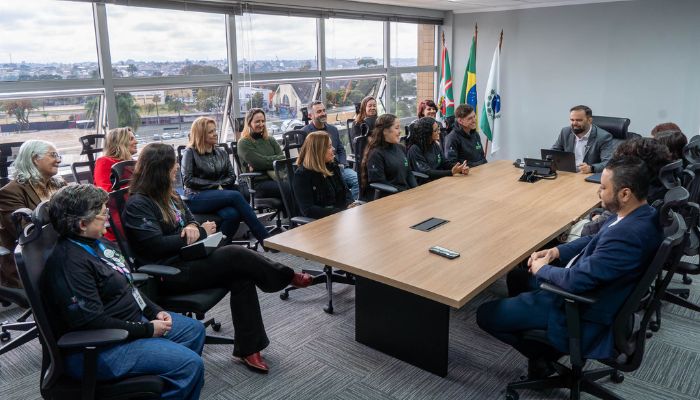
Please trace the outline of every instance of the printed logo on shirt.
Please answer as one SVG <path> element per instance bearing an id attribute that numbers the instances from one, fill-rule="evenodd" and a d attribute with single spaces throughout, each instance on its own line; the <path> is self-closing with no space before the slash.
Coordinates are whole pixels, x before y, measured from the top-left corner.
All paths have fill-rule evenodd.
<path id="1" fill-rule="evenodd" d="M 408 165 L 408 161 L 407 158 L 404 158 L 404 166 L 407 167 L 408 167 L 409 163 Z"/>
<path id="2" fill-rule="evenodd" d="M 482 145 L 480 143 L 476 143 L 475 145 L 475 149 L 477 150 L 481 150 L 482 149 Z"/>

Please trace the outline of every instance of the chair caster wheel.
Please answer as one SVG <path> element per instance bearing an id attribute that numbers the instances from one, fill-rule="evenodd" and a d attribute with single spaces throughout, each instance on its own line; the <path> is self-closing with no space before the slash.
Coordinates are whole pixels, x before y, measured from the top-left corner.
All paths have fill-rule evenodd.
<path id="1" fill-rule="evenodd" d="M 649 323 L 649 329 L 653 332 L 658 332 L 660 328 L 660 323 L 657 321 L 653 321 Z"/>
<path id="2" fill-rule="evenodd" d="M 11 303 L 3 301 L 1 301 L 0 304 L 1 305 L 4 307 L 8 307 L 12 304 Z"/>
<path id="3" fill-rule="evenodd" d="M 289 294 L 288 292 L 284 292 L 279 295 L 279 296 L 281 300 L 287 300 L 289 298 Z"/>
<path id="4" fill-rule="evenodd" d="M 334 310 L 333 307 L 326 306 L 325 305 L 323 309 L 324 311 L 325 312 L 329 314 L 333 314 Z"/>
<path id="5" fill-rule="evenodd" d="M 6 342 L 10 341 L 11 337 L 11 336 L 10 332 L 6 331 L 4 331 L 0 333 L 0 342 Z"/>
<path id="6" fill-rule="evenodd" d="M 610 377 L 611 381 L 617 384 L 622 383 L 624 380 L 624 376 L 621 372 L 617 371 L 613 371 L 612 373 L 611 371 Z"/>
<path id="7" fill-rule="evenodd" d="M 693 282 L 692 278 L 686 275 L 684 276 L 683 277 L 682 282 L 687 285 L 691 284 Z"/>
<path id="8" fill-rule="evenodd" d="M 212 328 L 215 332 L 219 332 L 221 329 L 221 323 L 219 322 L 215 322 L 217 323 L 212 324 Z"/>
<path id="9" fill-rule="evenodd" d="M 649 339 L 653 337 L 653 334 L 650 332 L 646 332 L 646 339 Z"/>
<path id="10" fill-rule="evenodd" d="M 685 292 L 681 293 L 680 292 L 679 297 L 680 297 L 687 300 L 689 297 L 689 293 Z"/>
<path id="11" fill-rule="evenodd" d="M 510 389 L 506 389 L 505 398 L 507 400 L 518 400 L 519 398 L 519 394 L 514 390 Z"/>

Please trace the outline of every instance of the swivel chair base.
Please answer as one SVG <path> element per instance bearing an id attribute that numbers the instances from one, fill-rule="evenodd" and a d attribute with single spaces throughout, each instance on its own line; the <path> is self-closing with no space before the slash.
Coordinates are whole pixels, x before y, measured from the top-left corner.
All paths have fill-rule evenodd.
<path id="1" fill-rule="evenodd" d="M 318 284 L 325 283 L 326 285 L 328 296 L 328 304 L 323 308 L 326 313 L 333 314 L 334 310 L 333 306 L 332 287 L 333 282 L 351 285 L 355 285 L 355 277 L 347 273 L 344 276 L 339 273 L 334 273 L 333 268 L 325 265 L 323 271 L 315 270 L 309 270 L 303 269 L 302 272 L 314 276 L 310 287 Z M 288 300 L 290 291 L 298 289 L 297 287 L 289 286 L 280 295 L 281 300 Z"/>
<path id="2" fill-rule="evenodd" d="M 540 379 L 527 379 L 517 382 L 509 383 L 506 388 L 505 397 L 506 400 L 518 400 L 519 396 L 516 390 L 525 389 L 531 389 L 538 390 L 560 388 L 568 388 L 570 391 L 570 399 L 574 400 L 578 400 L 582 391 L 604 400 L 623 400 L 623 399 L 594 381 L 596 381 L 607 376 L 615 383 L 621 383 L 624 379 L 624 375 L 614 368 L 606 367 L 583 372 L 580 367 L 569 368 L 557 362 L 553 364 L 558 373 L 554 376 Z"/>
<path id="3" fill-rule="evenodd" d="M 0 340 L 4 345 L 0 349 L 0 355 L 8 352 L 38 337 L 38 329 L 34 321 L 25 321 L 32 314 L 31 309 L 27 309 L 14 323 L 3 322 L 0 326 Z M 11 331 L 17 331 L 24 332 L 12 339 Z"/>

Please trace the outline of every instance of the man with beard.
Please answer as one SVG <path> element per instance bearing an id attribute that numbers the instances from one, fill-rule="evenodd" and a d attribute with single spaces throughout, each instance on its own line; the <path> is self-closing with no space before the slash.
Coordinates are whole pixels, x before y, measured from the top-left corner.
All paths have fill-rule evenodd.
<path id="1" fill-rule="evenodd" d="M 570 126 L 562 128 L 561 132 L 552 148 L 554 150 L 570 152 L 574 152 L 577 170 L 582 173 L 592 173 L 601 172 L 611 157 L 613 152 L 612 139 L 612 135 L 608 132 L 592 124 L 592 110 L 583 104 L 570 108 Z"/>
<path id="2" fill-rule="evenodd" d="M 327 124 L 327 114 L 325 105 L 320 101 L 314 101 L 310 106 L 310 116 L 313 121 L 302 129 L 306 134 L 317 131 L 324 131 L 328 133 L 331 139 L 332 146 L 335 148 L 336 156 L 335 160 L 339 165 L 343 180 L 356 201 L 359 197 L 359 183 L 357 173 L 352 169 L 347 167 L 347 157 L 345 148 L 340 139 L 339 132 L 335 126 Z"/>
<path id="3" fill-rule="evenodd" d="M 540 378 L 553 374 L 550 363 L 568 351 L 568 336 L 563 298 L 538 288 L 540 283 L 549 282 L 571 293 L 592 295 L 599 300 L 590 306 L 581 306 L 582 322 L 581 330 L 582 350 L 584 358 L 601 359 L 613 357 L 615 352 L 612 331 L 612 326 L 615 316 L 654 255 L 662 239 L 657 213 L 646 201 L 651 176 L 649 166 L 638 157 L 624 156 L 611 160 L 602 172 L 599 194 L 603 207 L 614 213 L 596 235 L 584 237 L 562 245 L 533 253 L 527 263 L 530 274 L 530 290 L 513 297 L 487 302 L 477 309 L 477 323 L 484 330 L 498 339 L 512 346 L 529 359 L 528 372 L 530 378 Z M 548 345 L 523 340 L 523 332 L 534 329 L 547 331 Z M 559 260 L 559 266 L 551 265 L 554 260 Z"/>

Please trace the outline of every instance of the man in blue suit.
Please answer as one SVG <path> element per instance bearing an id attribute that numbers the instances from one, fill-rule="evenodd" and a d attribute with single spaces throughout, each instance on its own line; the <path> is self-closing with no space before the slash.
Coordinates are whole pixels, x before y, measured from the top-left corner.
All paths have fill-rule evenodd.
<path id="1" fill-rule="evenodd" d="M 646 199 L 651 175 L 645 162 L 635 156 L 612 159 L 602 172 L 599 194 L 603 207 L 614 213 L 596 235 L 584 237 L 569 243 L 533 253 L 528 260 L 529 271 L 532 275 L 533 290 L 508 298 L 485 303 L 477 311 L 477 323 L 484 330 L 500 340 L 511 345 L 529 359 L 529 373 L 532 378 L 544 375 L 548 361 L 554 361 L 568 351 L 568 337 L 563 300 L 559 296 L 536 288 L 542 282 L 549 282 L 571 293 L 585 293 L 598 299 L 594 305 L 582 306 L 582 350 L 585 358 L 604 359 L 616 356 L 611 329 L 615 316 L 654 255 L 663 238 L 656 211 L 646 203 Z M 539 346 L 531 341 L 523 342 L 522 333 L 529 330 L 546 330 L 550 346 Z M 563 267 L 550 265 L 557 258 Z"/>

